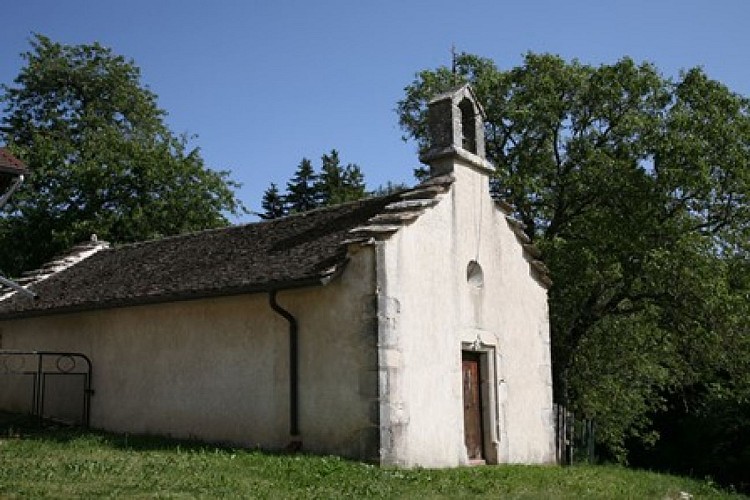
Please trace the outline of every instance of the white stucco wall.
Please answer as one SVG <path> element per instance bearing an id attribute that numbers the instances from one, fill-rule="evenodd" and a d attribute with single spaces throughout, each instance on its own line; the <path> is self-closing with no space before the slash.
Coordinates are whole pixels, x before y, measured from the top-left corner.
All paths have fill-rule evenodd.
<path id="1" fill-rule="evenodd" d="M 461 349 L 473 345 L 487 354 L 485 370 L 485 411 L 486 457 L 489 462 L 550 463 L 554 461 L 551 370 L 546 289 L 533 278 L 521 245 L 490 197 L 487 176 L 459 163 L 454 169 L 455 183 L 437 206 L 378 246 L 379 269 L 378 282 L 380 309 L 381 406 L 382 462 L 410 466 L 444 467 L 468 463 L 464 442 L 461 364 Z M 483 269 L 484 285 L 479 289 L 467 282 L 467 264 L 476 259 Z M 453 168 L 445 164 L 443 171 Z"/>
<path id="2" fill-rule="evenodd" d="M 167 435 L 275 449 L 284 448 L 289 442 L 288 322 L 270 309 L 268 294 L 254 294 L 1 321 L 2 349 L 79 351 L 90 357 L 93 363 L 92 426 L 113 431 Z M 330 453 L 359 458 L 377 458 L 378 440 L 377 389 L 377 364 L 373 251 L 364 249 L 353 255 L 343 275 L 326 286 L 278 292 L 278 303 L 293 314 L 299 322 L 300 387 L 299 420 L 303 449 L 314 452 Z M 16 407 L 25 405 L 30 397 L 25 392 Z"/>
<path id="3" fill-rule="evenodd" d="M 489 196 L 487 177 L 465 165 L 443 165 L 443 170 L 454 170 L 455 182 L 439 203 L 413 222 L 373 246 L 351 247 L 350 261 L 342 275 L 326 286 L 279 292 L 277 301 L 298 319 L 300 331 L 300 427 L 303 449 L 407 466 L 446 467 L 468 463 L 464 442 L 461 367 L 461 350 L 477 348 L 484 354 L 485 456 L 489 462 L 544 463 L 554 462 L 551 371 L 546 289 L 534 279 L 522 247 Z M 275 449 L 289 444 L 288 323 L 269 307 L 268 294 L 254 294 L 4 321 L 0 322 L 3 349 L 80 351 L 93 359 L 94 375 L 91 415 L 92 426 L 122 432 L 161 434 Z M 485 282 L 480 289 L 467 282 L 466 269 L 472 259 L 481 264 Z"/>

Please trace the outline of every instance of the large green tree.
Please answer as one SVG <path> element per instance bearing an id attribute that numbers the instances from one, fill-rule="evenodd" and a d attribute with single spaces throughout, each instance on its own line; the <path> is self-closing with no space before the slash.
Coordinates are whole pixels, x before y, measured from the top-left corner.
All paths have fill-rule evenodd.
<path id="1" fill-rule="evenodd" d="M 56 254 L 96 233 L 99 237 L 117 243 L 152 238 L 228 224 L 225 214 L 243 210 L 233 191 L 236 186 L 225 172 L 212 170 L 206 167 L 197 149 L 189 149 L 187 138 L 174 135 L 164 123 L 165 112 L 158 107 L 156 95 L 142 84 L 138 67 L 133 62 L 98 44 L 67 46 L 37 34 L 31 41 L 31 49 L 22 55 L 25 63 L 12 85 L 2 85 L 2 141 L 31 168 L 30 180 L 14 198 L 0 224 L 0 270 L 12 274 L 34 267 Z"/>
<path id="2" fill-rule="evenodd" d="M 398 105 L 400 122 L 408 138 L 414 138 L 422 149 L 427 146 L 426 104 L 432 96 L 465 82 L 472 83 L 487 112 L 486 132 L 488 157 L 498 168 L 492 183 L 494 194 L 511 202 L 529 237 L 544 251 L 554 282 L 550 295 L 555 396 L 583 416 L 597 419 L 599 442 L 614 455 L 623 459 L 628 438 L 650 443 L 656 437 L 652 418 L 678 402 L 696 414 L 718 400 L 737 407 L 748 402 L 750 345 L 747 323 L 750 284 L 747 280 L 750 216 L 750 103 L 698 69 L 685 70 L 677 79 L 664 78 L 654 66 L 624 58 L 616 63 L 592 66 L 550 55 L 527 54 L 521 66 L 501 71 L 489 60 L 466 53 L 457 58 L 456 73 L 445 67 L 420 72 Z"/>

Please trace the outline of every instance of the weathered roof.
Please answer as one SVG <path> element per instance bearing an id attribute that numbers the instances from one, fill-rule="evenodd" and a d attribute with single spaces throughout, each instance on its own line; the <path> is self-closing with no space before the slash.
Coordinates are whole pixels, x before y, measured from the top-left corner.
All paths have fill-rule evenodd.
<path id="1" fill-rule="evenodd" d="M 27 171 L 26 165 L 10 153 L 6 148 L 0 147 L 0 173 L 5 173 L 15 175 L 25 174 Z"/>
<path id="2" fill-rule="evenodd" d="M 346 261 L 348 245 L 365 243 L 388 236 L 416 218 L 425 209 L 437 203 L 436 197 L 447 190 L 453 181 L 452 176 L 434 179 L 413 189 L 402 191 L 388 196 L 372 198 L 298 214 L 270 221 L 198 232 L 111 248 L 96 242 L 77 247 L 76 252 L 90 252 L 84 258 L 64 257 L 44 269 L 28 274 L 18 282 L 39 294 L 35 300 L 0 290 L 0 319 L 70 311 L 124 306 L 148 303 L 255 292 L 325 283 L 341 270 Z"/>
<path id="3" fill-rule="evenodd" d="M 17 177 L 27 173 L 27 169 L 25 165 L 4 148 L 0 147 L 0 196 L 7 192 L 7 191 Z"/>

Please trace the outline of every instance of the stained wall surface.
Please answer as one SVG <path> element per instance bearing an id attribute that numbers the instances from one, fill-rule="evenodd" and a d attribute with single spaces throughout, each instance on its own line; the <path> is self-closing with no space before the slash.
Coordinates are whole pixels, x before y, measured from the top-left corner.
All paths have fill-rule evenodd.
<path id="1" fill-rule="evenodd" d="M 280 450 L 289 444 L 289 323 L 270 308 L 268 295 L 262 293 L 1 321 L 2 349 L 78 351 L 87 355 L 93 362 L 91 426 L 112 431 L 164 435 Z M 351 257 L 343 275 L 329 285 L 278 292 L 278 303 L 299 320 L 300 357 L 299 420 L 303 450 L 367 459 L 377 459 L 378 445 L 377 382 L 377 366 L 373 252 L 365 248 Z M 0 377 L 0 407 L 18 410 L 28 407 L 29 392 L 12 384 L 13 377 Z"/>
<path id="2" fill-rule="evenodd" d="M 484 457 L 487 462 L 550 463 L 554 461 L 551 369 L 546 288 L 533 276 L 527 253 L 490 197 L 487 175 L 453 157 L 437 167 L 454 175 L 456 180 L 440 201 L 412 223 L 373 245 L 352 246 L 345 272 L 327 285 L 279 292 L 277 301 L 298 319 L 300 336 L 299 419 L 303 449 L 405 466 L 446 467 L 469 463 L 464 440 L 461 351 L 479 352 L 482 358 Z M 252 294 L 1 321 L 2 349 L 79 351 L 90 357 L 94 367 L 91 425 L 113 431 L 167 435 L 280 450 L 289 444 L 289 323 L 270 308 L 268 294 Z M 27 390 L 10 384 L 11 377 L 0 377 L 0 408 L 21 409 L 28 401 Z M 467 268 L 472 260 L 480 265 L 483 279 L 467 279 Z"/>
<path id="3" fill-rule="evenodd" d="M 534 278 L 522 246 L 489 195 L 487 175 L 456 159 L 445 159 L 449 164 L 437 166 L 443 171 L 453 171 L 456 181 L 442 200 L 411 225 L 402 229 L 378 247 L 379 332 L 380 342 L 381 437 L 383 462 L 407 466 L 446 467 L 469 463 L 463 435 L 462 349 L 483 354 L 482 378 L 485 460 L 489 462 L 554 463 L 550 346 L 546 289 Z M 472 260 L 480 263 L 483 279 L 480 287 L 477 279 L 467 280 L 467 267 Z"/>

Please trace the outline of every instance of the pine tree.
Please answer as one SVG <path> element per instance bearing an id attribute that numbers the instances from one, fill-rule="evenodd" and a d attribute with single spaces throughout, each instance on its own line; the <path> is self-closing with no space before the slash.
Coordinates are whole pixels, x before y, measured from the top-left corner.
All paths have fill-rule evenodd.
<path id="1" fill-rule="evenodd" d="M 344 199 L 341 201 L 351 201 L 363 198 L 367 195 L 365 182 L 364 181 L 364 176 L 359 166 L 350 162 L 345 168 L 342 175 L 343 179 L 344 192 L 343 195 Z"/>
<path id="2" fill-rule="evenodd" d="M 303 158 L 298 166 L 294 176 L 287 184 L 287 193 L 285 197 L 286 203 L 286 208 L 290 213 L 303 212 L 316 208 L 320 205 L 320 198 L 317 183 L 317 176 L 314 171 L 311 161 L 307 158 Z"/>
<path id="3" fill-rule="evenodd" d="M 261 205 L 264 212 L 260 217 L 267 220 L 273 219 L 287 215 L 287 212 L 285 204 L 285 197 L 280 193 L 276 184 L 275 183 L 271 183 L 268 189 L 264 193 Z"/>
<path id="4" fill-rule="evenodd" d="M 332 149 L 329 154 L 325 154 L 321 156 L 322 163 L 320 171 L 317 175 L 311 161 L 304 157 L 298 166 L 293 178 L 287 182 L 286 193 L 282 195 L 274 183 L 265 191 L 262 202 L 264 213 L 260 216 L 265 219 L 270 219 L 289 214 L 303 212 L 319 207 L 328 206 L 363 198 L 367 195 L 363 172 L 358 165 L 350 163 L 342 167 L 337 149 Z"/>
<path id="5" fill-rule="evenodd" d="M 321 158 L 322 162 L 321 172 L 318 178 L 317 187 L 320 197 L 321 205 L 325 206 L 340 203 L 340 195 L 342 187 L 342 174 L 338 152 L 333 148 L 328 155 L 324 154 Z"/>
<path id="6" fill-rule="evenodd" d="M 322 156 L 322 167 L 317 186 L 320 194 L 320 203 L 324 206 L 332 205 L 363 198 L 366 194 L 364 181 L 364 177 L 358 165 L 350 163 L 345 167 L 341 167 L 338 151 L 332 148 L 330 154 Z"/>

